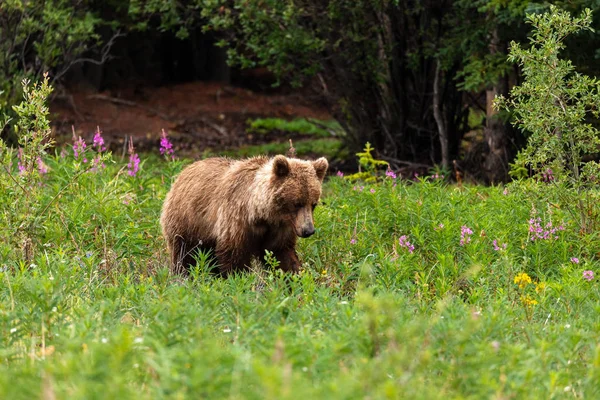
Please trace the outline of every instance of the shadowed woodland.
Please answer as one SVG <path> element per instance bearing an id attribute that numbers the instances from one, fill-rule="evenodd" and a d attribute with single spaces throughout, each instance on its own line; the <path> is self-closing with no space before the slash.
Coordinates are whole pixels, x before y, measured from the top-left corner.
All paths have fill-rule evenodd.
<path id="1" fill-rule="evenodd" d="M 378 155 L 397 170 L 429 171 L 435 164 L 450 174 L 461 174 L 479 182 L 492 183 L 508 180 L 508 164 L 525 143 L 525 134 L 509 125 L 510 115 L 492 109 L 494 95 L 505 94 L 522 79 L 518 68 L 506 60 L 510 41 L 525 42 L 531 26 L 524 22 L 524 14 L 547 11 L 549 2 L 577 14 L 585 7 L 598 8 L 596 2 L 586 0 L 542 2 L 517 0 L 439 1 L 310 1 L 186 1 L 175 4 L 167 1 L 72 1 L 4 2 L 0 7 L 0 110 L 11 115 L 10 105 L 20 98 L 20 83 L 23 78 L 36 79 L 49 70 L 55 90 L 51 107 L 56 137 L 65 142 L 71 135 L 71 127 L 89 137 L 98 125 L 104 130 L 111 145 L 117 150 L 132 135 L 143 149 L 146 141 L 155 141 L 163 128 L 173 133 L 178 146 L 196 156 L 209 150 L 215 152 L 246 144 L 275 141 L 247 132 L 247 121 L 262 117 L 335 119 L 344 130 L 342 157 L 357 152 L 369 141 Z M 582 73 L 597 74 L 598 36 L 589 31 L 569 40 L 567 55 Z M 1 133 L 11 141 L 11 125 Z M 293 138 L 281 131 L 278 140 Z"/>

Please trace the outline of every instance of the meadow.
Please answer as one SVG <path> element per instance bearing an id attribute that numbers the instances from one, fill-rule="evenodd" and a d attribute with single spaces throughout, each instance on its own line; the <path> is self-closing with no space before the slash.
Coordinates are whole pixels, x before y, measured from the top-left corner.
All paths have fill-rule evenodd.
<path id="1" fill-rule="evenodd" d="M 450 184 L 438 176 L 402 179 L 389 171 L 371 182 L 353 181 L 333 171 L 324 184 L 322 203 L 315 210 L 316 235 L 298 242 L 303 272 L 287 280 L 268 256 L 265 268 L 223 279 L 209 273 L 214 262 L 209 254 L 201 254 L 188 279 L 171 275 L 158 221 L 161 206 L 173 178 L 190 160 L 173 160 L 168 147 L 160 154 L 130 154 L 128 160 L 109 154 L 97 138 L 84 149 L 82 139 L 30 164 L 15 153 L 10 176 L 3 176 L 0 290 L 0 399 L 188 398 L 345 398 L 447 398 L 597 398 L 600 394 L 600 303 L 597 277 L 599 238 L 595 231 L 582 229 L 575 205 L 565 202 L 551 182 L 528 180 L 495 187 Z"/>

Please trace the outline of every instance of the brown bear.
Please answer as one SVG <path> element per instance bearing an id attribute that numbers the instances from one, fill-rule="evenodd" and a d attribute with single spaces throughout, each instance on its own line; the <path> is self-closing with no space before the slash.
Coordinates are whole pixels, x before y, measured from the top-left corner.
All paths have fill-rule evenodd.
<path id="1" fill-rule="evenodd" d="M 231 272 L 248 269 L 252 258 L 263 259 L 266 250 L 270 250 L 280 263 L 279 268 L 285 271 L 298 272 L 300 265 L 295 249 L 296 237 L 310 237 L 314 232 L 313 213 L 321 194 L 321 186 L 329 165 L 325 158 L 309 161 L 277 155 L 273 158 L 255 157 L 244 160 L 234 160 L 226 158 L 211 158 L 196 162 L 185 168 L 177 178 L 166 198 L 161 215 L 161 225 L 171 258 L 172 272 L 185 273 L 194 262 L 193 254 L 198 250 L 214 249 L 221 274 L 226 275 Z"/>

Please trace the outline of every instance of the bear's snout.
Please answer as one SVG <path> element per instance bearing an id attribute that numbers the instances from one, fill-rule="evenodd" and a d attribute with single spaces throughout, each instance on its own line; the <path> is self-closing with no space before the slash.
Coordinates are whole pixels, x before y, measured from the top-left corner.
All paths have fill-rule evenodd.
<path id="1" fill-rule="evenodd" d="M 297 236 L 303 238 L 307 238 L 315 233 L 315 229 L 312 216 L 312 210 L 309 206 L 305 206 L 299 210 L 296 216 L 295 225 L 295 229 Z"/>
<path id="2" fill-rule="evenodd" d="M 302 231 L 301 237 L 304 238 L 305 238 L 309 237 L 315 233 L 315 230 L 313 225 L 311 224 L 312 225 L 303 228 Z"/>

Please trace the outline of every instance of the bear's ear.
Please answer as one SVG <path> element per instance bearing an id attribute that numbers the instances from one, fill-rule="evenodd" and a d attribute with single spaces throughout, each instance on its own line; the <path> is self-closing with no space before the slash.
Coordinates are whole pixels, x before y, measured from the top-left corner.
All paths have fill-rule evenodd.
<path id="1" fill-rule="evenodd" d="M 288 175 L 290 171 L 290 166 L 288 161 L 286 157 L 282 155 L 277 155 L 273 160 L 273 170 L 274 174 L 278 177 L 284 177 Z"/>
<path id="2" fill-rule="evenodd" d="M 324 178 L 328 168 L 328 161 L 323 157 L 320 158 L 312 162 L 312 164 L 320 181 L 323 181 Z"/>

